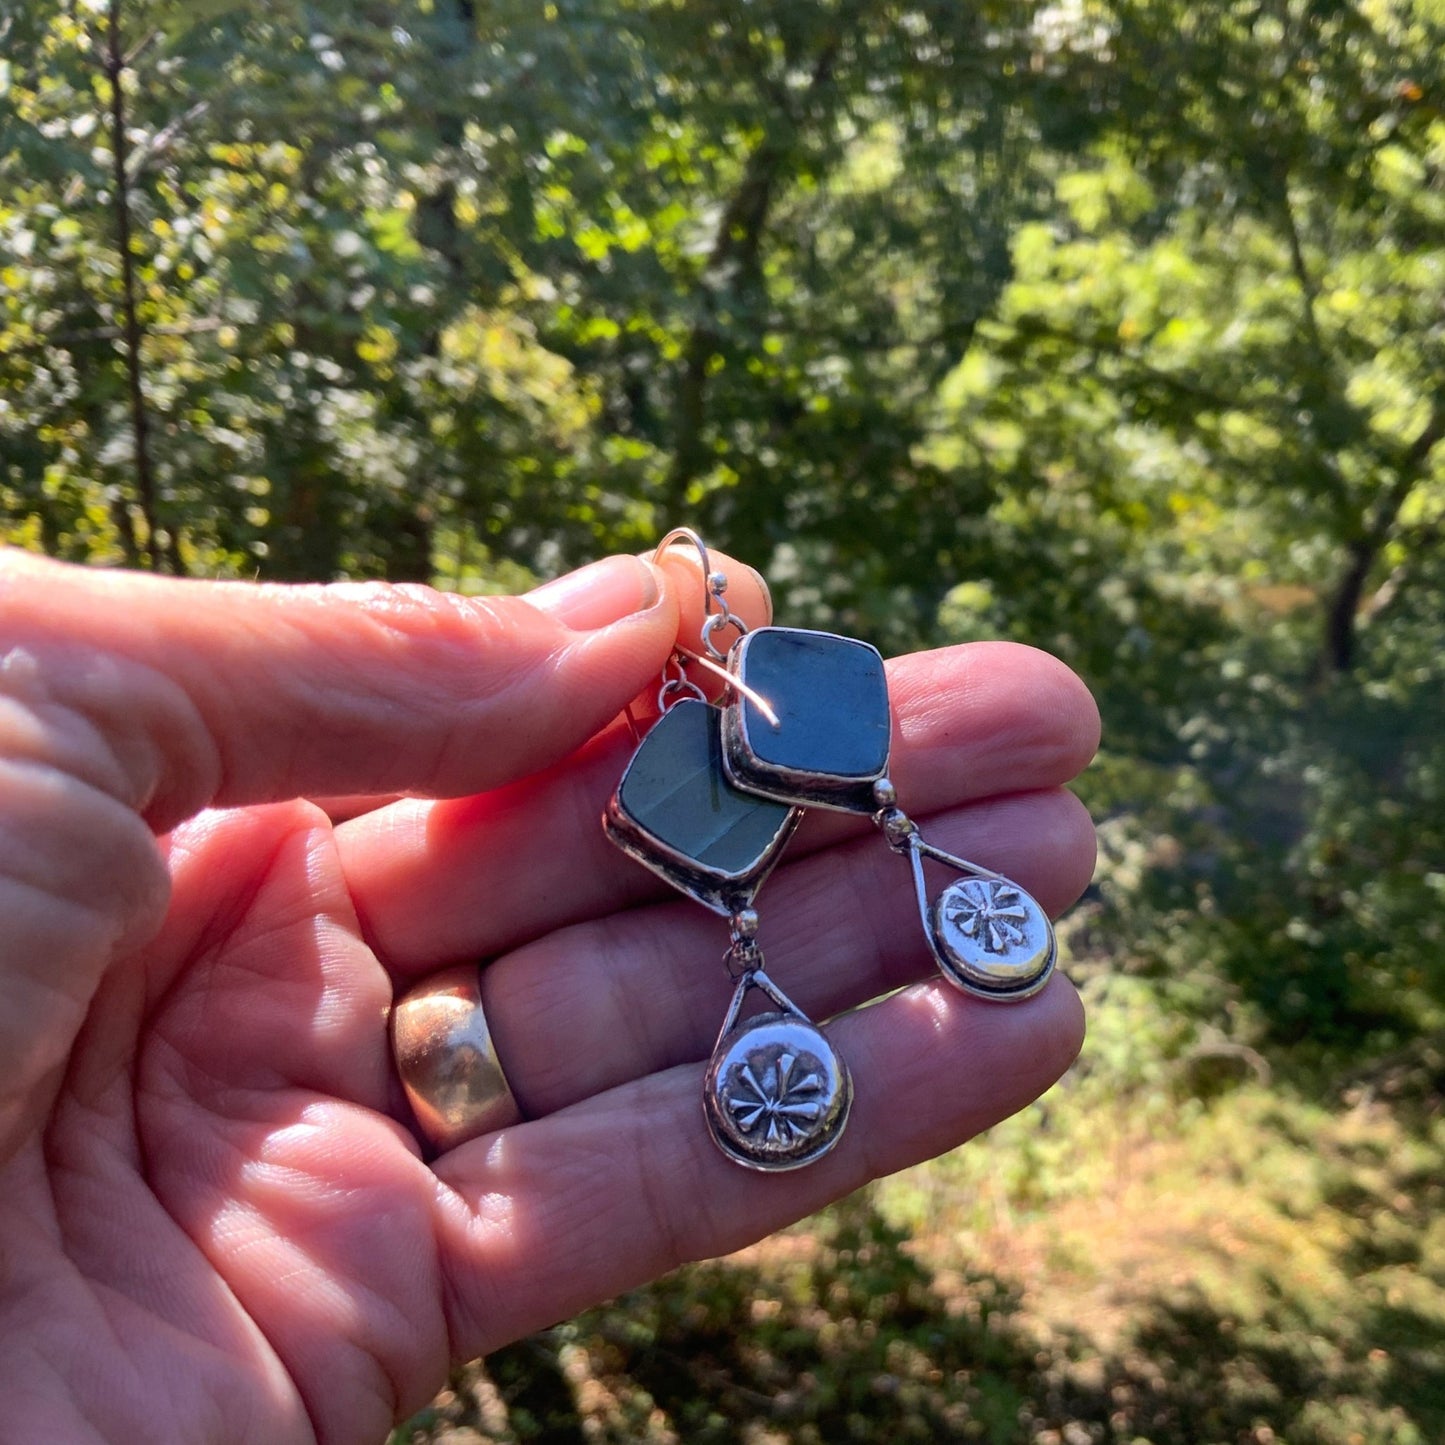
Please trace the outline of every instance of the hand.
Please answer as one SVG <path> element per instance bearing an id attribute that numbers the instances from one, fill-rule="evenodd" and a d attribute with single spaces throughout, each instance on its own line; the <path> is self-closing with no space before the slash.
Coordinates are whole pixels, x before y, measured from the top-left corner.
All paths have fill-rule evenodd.
<path id="1" fill-rule="evenodd" d="M 618 713 L 653 681 L 677 637 L 696 638 L 702 599 L 696 566 L 681 552 L 662 569 L 614 557 L 521 599 L 469 600 L 380 584 L 287 589 L 94 572 L 0 553 L 0 1392 L 4 1441 L 371 1442 L 432 1397 L 451 1358 L 468 1359 L 690 1259 L 730 1251 L 883 1174 L 958 1144 L 1033 1099 L 1069 1065 L 1083 1033 L 1078 997 L 1062 976 L 1028 1004 L 1002 1007 L 965 998 L 934 976 L 905 866 L 861 819 L 811 815 L 761 899 L 770 973 L 816 1019 L 902 987 L 882 1004 L 828 1026 L 857 1081 L 853 1117 L 837 1151 L 799 1173 L 755 1176 L 719 1155 L 701 1119 L 700 1074 L 731 990 L 720 963 L 726 928 L 608 845 L 598 819 L 634 745 Z M 1086 691 L 1059 663 L 1027 648 L 985 643 L 891 663 L 899 796 L 940 844 L 1014 875 L 1053 911 L 1071 902 L 1091 874 L 1092 827 L 1063 785 L 1092 755 L 1098 720 Z M 392 1068 L 385 1025 L 393 992 L 436 967 L 484 958 L 484 1007 L 526 1122 L 424 1162 Z M 722 558 L 735 611 L 765 622 L 767 598 L 748 569 Z M 419 794 L 337 824 L 309 796 Z"/>

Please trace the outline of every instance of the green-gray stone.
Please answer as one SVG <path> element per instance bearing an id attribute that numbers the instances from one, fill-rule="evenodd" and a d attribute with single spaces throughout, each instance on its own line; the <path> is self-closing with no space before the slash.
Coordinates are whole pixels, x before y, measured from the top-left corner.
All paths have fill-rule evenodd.
<path id="1" fill-rule="evenodd" d="M 740 791 L 729 783 L 723 771 L 718 710 L 700 701 L 684 700 L 664 713 L 638 749 L 620 786 L 618 801 L 623 811 L 652 837 L 711 871 L 730 876 L 743 875 L 760 863 L 780 840 L 791 813 L 790 806 Z"/>

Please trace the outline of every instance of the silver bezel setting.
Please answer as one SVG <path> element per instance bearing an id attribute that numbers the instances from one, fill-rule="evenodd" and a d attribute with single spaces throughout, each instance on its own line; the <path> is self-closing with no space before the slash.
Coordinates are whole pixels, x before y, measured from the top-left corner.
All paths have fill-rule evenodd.
<path id="1" fill-rule="evenodd" d="M 1057 961 L 1057 941 L 1052 925 L 1035 899 L 1019 886 L 1003 879 L 967 878 L 950 885 L 931 904 L 927 917 L 929 943 L 942 971 L 951 983 L 968 993 L 993 1000 L 1019 1000 L 1031 997 L 1045 987 Z M 948 917 L 950 901 L 971 888 L 1007 889 L 1014 897 L 1008 901 L 1010 915 L 1023 914 L 1018 941 L 999 948 L 977 944 Z"/>
<path id="2" fill-rule="evenodd" d="M 722 743 L 724 771 L 736 788 L 778 801 L 854 813 L 872 813 L 877 806 L 873 798 L 873 785 L 888 773 L 891 737 L 880 767 L 865 774 L 844 775 L 790 767 L 761 759 L 753 745 L 746 698 L 734 693 L 723 710 Z M 753 629 L 733 646 L 728 657 L 728 671 L 742 681 L 748 648 L 760 637 L 783 632 L 825 638 L 853 647 L 867 649 L 883 667 L 882 655 L 870 644 L 854 638 L 807 629 L 770 627 Z"/>
<path id="3" fill-rule="evenodd" d="M 749 906 L 799 824 L 802 809 L 791 806 L 760 857 L 746 869 L 733 872 L 709 867 L 661 839 L 627 811 L 622 802 L 623 790 L 638 754 L 634 753 L 604 811 L 603 824 L 606 835 L 619 849 L 666 880 L 686 896 L 726 918 Z M 680 703 L 684 705 L 710 706 L 698 703 Z"/>
<path id="4" fill-rule="evenodd" d="M 924 840 L 911 820 L 895 807 L 881 809 L 875 818 L 895 850 L 907 858 L 913 878 L 917 905 L 929 946 L 946 980 L 968 994 L 997 1002 L 1021 1001 L 1038 994 L 1047 984 L 1057 963 L 1058 945 L 1050 919 L 1036 899 L 1012 879 L 950 853 Z M 925 857 L 963 874 L 930 901 L 923 866 Z M 970 928 L 948 914 L 951 899 L 959 911 L 973 911 L 975 932 L 987 927 L 990 935 L 981 943 L 970 937 Z"/>
<path id="5" fill-rule="evenodd" d="M 744 975 L 738 985 L 704 1079 L 704 1109 L 712 1139 L 724 1155 L 743 1167 L 762 1172 L 784 1172 L 804 1167 L 829 1154 L 842 1137 L 852 1105 L 853 1086 L 849 1068 L 824 1034 L 758 968 Z M 745 994 L 756 986 L 780 1007 L 738 1022 Z M 750 1111 L 751 1128 L 743 1121 Z"/>

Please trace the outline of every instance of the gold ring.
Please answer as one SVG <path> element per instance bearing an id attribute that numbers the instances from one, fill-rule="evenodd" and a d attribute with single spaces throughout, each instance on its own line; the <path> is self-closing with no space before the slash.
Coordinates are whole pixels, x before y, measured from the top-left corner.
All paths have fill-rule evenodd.
<path id="1" fill-rule="evenodd" d="M 515 1124 L 523 1118 L 499 1061 L 480 1001 L 480 969 L 474 964 L 448 968 L 414 985 L 392 1008 L 391 1039 L 399 1075 L 420 1130 L 439 1151 L 449 1150 L 468 1140 Z"/>

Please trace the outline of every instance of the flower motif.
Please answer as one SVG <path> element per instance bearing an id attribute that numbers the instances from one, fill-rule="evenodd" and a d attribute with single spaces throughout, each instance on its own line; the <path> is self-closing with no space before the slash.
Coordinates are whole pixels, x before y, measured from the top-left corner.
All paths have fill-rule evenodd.
<path id="1" fill-rule="evenodd" d="M 943 914 L 964 936 L 978 941 L 988 953 L 1000 954 L 1026 942 L 1029 913 L 1020 889 L 1000 880 L 971 879 L 950 886 Z"/>
<path id="2" fill-rule="evenodd" d="M 770 1059 L 760 1051 L 736 1067 L 725 1100 L 737 1124 L 748 1134 L 760 1128 L 767 1143 L 788 1145 L 807 1137 L 826 1111 L 826 1080 L 814 1062 L 800 1064 L 796 1054 L 784 1050 Z"/>

